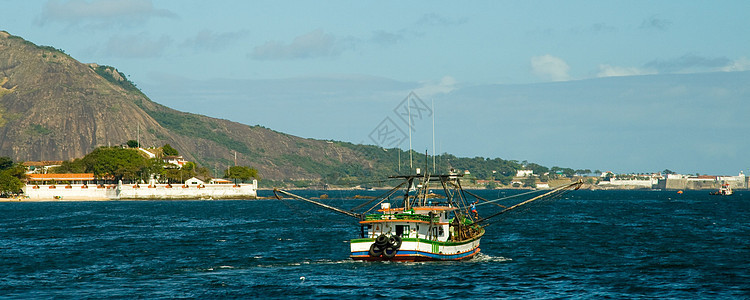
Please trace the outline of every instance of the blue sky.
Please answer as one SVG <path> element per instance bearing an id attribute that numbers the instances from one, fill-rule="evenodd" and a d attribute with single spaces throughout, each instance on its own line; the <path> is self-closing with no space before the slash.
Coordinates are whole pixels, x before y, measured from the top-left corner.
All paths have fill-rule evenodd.
<path id="1" fill-rule="evenodd" d="M 556 150 L 545 150 L 538 137 L 563 126 L 582 133 L 598 125 L 562 117 L 557 124 L 548 122 L 550 116 L 569 113 L 566 108 L 582 104 L 576 99 L 587 99 L 589 104 L 609 95 L 606 91 L 619 93 L 638 84 L 630 82 L 615 88 L 602 88 L 602 83 L 615 86 L 629 76 L 649 82 L 665 81 L 665 90 L 697 87 L 681 83 L 691 75 L 710 74 L 699 81 L 700 91 L 728 90 L 720 97 L 740 111 L 750 112 L 750 107 L 737 99 L 747 100 L 747 89 L 736 90 L 744 84 L 717 87 L 712 75 L 743 74 L 750 70 L 750 1 L 246 1 L 152 1 L 146 0 L 0 1 L 4 11 L 0 28 L 38 44 L 58 47 L 80 61 L 116 66 L 156 102 L 178 109 L 253 125 L 257 124 L 298 136 L 374 144 L 370 133 L 387 118 L 399 119 L 395 110 L 412 90 L 429 106 L 435 103 L 437 133 L 459 134 L 463 140 L 437 138 L 436 152 L 532 161 L 548 165 L 632 172 L 660 171 L 667 168 L 688 173 L 733 173 L 750 168 L 742 153 L 748 144 L 742 140 L 722 148 L 731 150 L 730 161 L 718 167 L 721 149 L 704 152 L 699 140 L 689 145 L 651 141 L 651 147 L 673 153 L 695 148 L 672 162 L 644 153 L 634 154 L 628 150 L 596 158 L 593 152 L 577 157 L 578 150 L 602 147 L 597 140 L 556 140 Z M 420 132 L 414 132 L 417 150 L 432 148 L 430 131 L 424 123 Z M 607 115 L 614 104 L 586 110 L 601 123 L 614 119 Z M 632 144 L 641 139 L 627 135 L 631 127 L 617 123 L 612 134 Z M 662 90 L 653 87 L 641 90 L 637 88 L 622 101 L 633 102 L 653 98 L 638 92 Z M 702 120 L 706 123 L 747 123 L 747 119 L 733 114 L 731 118 Z M 644 114 L 633 111 L 632 121 L 641 124 L 658 114 Z M 685 94 L 673 93 L 652 101 L 684 101 Z M 548 118 L 544 120 L 514 119 L 524 115 Z M 694 104 L 687 115 L 706 109 Z M 745 125 L 731 128 L 739 134 L 749 128 Z M 695 101 L 718 98 L 708 95 Z M 706 131 L 705 139 L 716 134 Z M 397 145 L 408 149 L 408 142 Z"/>

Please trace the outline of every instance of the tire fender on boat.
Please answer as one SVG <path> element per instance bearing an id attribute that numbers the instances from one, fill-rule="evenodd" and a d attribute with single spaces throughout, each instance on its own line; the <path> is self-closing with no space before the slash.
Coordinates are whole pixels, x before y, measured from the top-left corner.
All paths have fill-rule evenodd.
<path id="1" fill-rule="evenodd" d="M 375 239 L 375 244 L 376 244 L 382 247 L 380 248 L 386 248 L 382 246 L 386 246 L 389 242 L 389 238 L 386 235 L 382 234 Z"/>
<path id="2" fill-rule="evenodd" d="M 391 246 L 384 248 L 382 253 L 383 257 L 391 259 L 390 258 L 396 257 L 395 256 L 398 251 L 398 249 L 392 246 Z"/>
<path id="3" fill-rule="evenodd" d="M 384 249 L 378 246 L 378 245 L 374 243 L 372 244 L 371 244 L 368 254 L 372 257 L 377 257 L 381 256 L 384 252 Z"/>
<path id="4" fill-rule="evenodd" d="M 388 242 L 393 248 L 398 249 L 400 248 L 402 244 L 402 240 L 401 237 L 394 235 L 389 238 Z"/>

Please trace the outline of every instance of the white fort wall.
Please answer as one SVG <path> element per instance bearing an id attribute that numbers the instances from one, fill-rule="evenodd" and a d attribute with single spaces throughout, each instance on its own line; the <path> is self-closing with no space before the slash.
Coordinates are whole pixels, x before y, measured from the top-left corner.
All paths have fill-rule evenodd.
<path id="1" fill-rule="evenodd" d="M 88 200 L 103 200 L 116 199 L 117 195 L 117 190 L 116 185 L 107 185 L 102 187 L 98 187 L 94 185 L 73 184 L 71 185 L 27 185 L 23 188 L 24 194 L 31 199 L 47 200 L 54 199 L 65 199 Z"/>
<path id="2" fill-rule="evenodd" d="M 153 184 L 149 185 L 143 184 L 138 185 L 130 184 L 107 185 L 103 186 L 88 186 L 80 184 L 66 185 L 26 185 L 23 190 L 25 195 L 31 199 L 46 200 L 60 199 L 65 200 L 106 200 L 129 199 L 145 200 L 150 199 L 240 199 L 255 198 L 257 194 L 257 179 L 250 183 L 234 185 L 230 184 L 205 184 L 183 185 Z"/>
<path id="3" fill-rule="evenodd" d="M 257 196 L 257 182 L 255 179 L 252 183 L 240 184 L 236 185 L 228 184 L 211 184 L 189 185 L 172 185 L 170 188 L 167 184 L 145 185 L 120 185 L 118 192 L 118 199 L 222 199 L 238 199 L 253 198 Z"/>

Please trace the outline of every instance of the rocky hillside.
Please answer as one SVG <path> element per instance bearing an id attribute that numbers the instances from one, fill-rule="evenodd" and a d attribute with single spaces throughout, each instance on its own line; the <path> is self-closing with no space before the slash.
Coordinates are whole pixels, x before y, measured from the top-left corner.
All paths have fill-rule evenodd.
<path id="1" fill-rule="evenodd" d="M 363 149 L 347 144 L 300 138 L 257 126 L 251 126 L 205 116 L 180 112 L 153 102 L 113 67 L 80 63 L 62 51 L 48 46 L 40 46 L 0 30 L 0 156 L 8 156 L 17 161 L 40 160 L 67 160 L 84 156 L 98 146 L 121 145 L 140 136 L 142 146 L 161 146 L 168 143 L 180 151 L 186 158 L 212 170 L 220 170 L 234 163 L 234 153 L 237 153 L 238 164 L 256 168 L 264 179 L 277 180 L 318 180 L 326 176 L 337 177 L 365 174 L 375 164 L 363 154 Z"/>

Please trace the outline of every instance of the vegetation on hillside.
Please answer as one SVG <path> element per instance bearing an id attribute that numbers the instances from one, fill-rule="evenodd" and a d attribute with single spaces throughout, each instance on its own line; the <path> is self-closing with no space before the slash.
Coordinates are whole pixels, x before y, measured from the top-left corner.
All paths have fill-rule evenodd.
<path id="1" fill-rule="evenodd" d="M 152 178 L 158 178 L 160 182 L 181 183 L 190 178 L 198 176 L 206 179 L 210 178 L 210 172 L 207 168 L 198 166 L 192 162 L 188 162 L 181 167 L 165 164 L 161 158 L 148 158 L 135 149 L 118 147 L 99 147 L 82 158 L 63 162 L 60 167 L 55 168 L 51 172 L 60 173 L 93 173 L 95 177 L 100 179 L 131 182 L 147 182 Z M 246 167 L 234 170 L 237 174 L 234 178 L 246 180 L 252 177 L 258 178 L 257 170 Z"/>
<path id="2" fill-rule="evenodd" d="M 142 94 L 141 92 L 133 82 L 129 80 L 125 74 L 119 71 L 115 68 L 111 66 L 103 65 L 90 65 L 91 68 L 99 75 L 108 81 L 121 87 L 127 91 L 136 92 Z"/>
<path id="3" fill-rule="evenodd" d="M 141 103 L 135 103 L 162 126 L 167 129 L 173 132 L 181 135 L 204 139 L 212 141 L 229 149 L 245 154 L 251 154 L 251 151 L 246 144 L 230 137 L 225 133 L 218 130 L 217 124 L 205 118 L 202 118 L 197 115 L 181 112 L 162 107 L 158 110 L 154 110 L 150 109 Z"/>
<path id="4" fill-rule="evenodd" d="M 179 152 L 170 145 L 169 144 L 165 144 L 162 148 L 163 154 L 166 156 L 175 156 L 179 155 Z"/>

